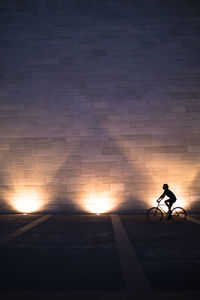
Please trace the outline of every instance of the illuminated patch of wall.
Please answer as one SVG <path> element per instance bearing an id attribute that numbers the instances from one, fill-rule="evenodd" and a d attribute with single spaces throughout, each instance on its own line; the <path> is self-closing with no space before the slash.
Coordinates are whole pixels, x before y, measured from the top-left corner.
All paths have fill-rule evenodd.
<path id="1" fill-rule="evenodd" d="M 160 127 L 155 131 L 153 118 L 151 115 L 151 110 L 146 117 L 149 117 L 147 129 L 144 122 L 144 127 L 136 122 L 134 134 L 125 134 L 125 130 L 129 129 L 128 123 L 125 129 L 121 133 L 121 139 L 119 135 L 120 130 L 117 129 L 112 123 L 112 118 L 106 126 L 116 145 L 127 159 L 130 165 L 129 168 L 133 178 L 132 183 L 132 198 L 138 198 L 149 206 L 156 205 L 156 199 L 163 193 L 162 186 L 164 183 L 168 183 L 172 192 L 173 190 L 177 197 L 176 205 L 185 207 L 187 209 L 191 209 L 192 193 L 194 193 L 191 188 L 192 183 L 195 179 L 197 172 L 198 174 L 200 155 L 192 155 L 189 150 L 193 138 L 192 135 L 192 131 L 186 135 L 184 133 L 185 128 L 181 129 L 179 128 L 180 124 L 177 120 L 176 124 L 177 126 L 173 128 L 169 127 L 165 134 L 162 134 L 163 130 L 162 121 L 160 121 Z M 134 115 L 130 116 L 128 110 L 127 113 L 126 119 L 129 120 L 136 118 Z M 140 134 L 144 131 L 144 135 Z"/>
<path id="2" fill-rule="evenodd" d="M 10 141 L 7 145 L 3 160 L 6 160 L 6 164 L 4 164 L 3 175 L 3 188 L 1 188 L 1 193 L 4 203 L 5 208 L 15 211 L 22 212 L 34 212 L 46 210 L 56 198 L 57 200 L 62 192 L 62 176 L 59 175 L 60 171 L 65 163 L 73 148 L 72 146 L 65 149 L 66 143 L 65 139 L 60 138 L 53 141 L 47 138 L 39 138 L 35 139 L 29 138 L 25 139 L 18 138 Z M 64 196 L 66 198 L 66 192 Z"/>
<path id="3" fill-rule="evenodd" d="M 87 194 L 86 194 L 82 201 L 83 205 L 83 209 L 87 212 L 100 214 L 103 213 L 109 213 L 116 209 L 116 199 L 112 198 L 110 194 L 110 193 L 104 191 L 102 192 L 97 193 L 95 192 L 91 192 Z"/>
<path id="4" fill-rule="evenodd" d="M 32 187 L 30 188 L 22 186 L 11 193 L 10 192 L 9 198 L 9 202 L 13 208 L 17 210 L 19 212 L 27 213 L 31 213 L 43 210 L 44 208 L 45 201 L 44 200 L 44 194 L 43 196 L 41 192 L 38 192 L 38 187 Z"/>

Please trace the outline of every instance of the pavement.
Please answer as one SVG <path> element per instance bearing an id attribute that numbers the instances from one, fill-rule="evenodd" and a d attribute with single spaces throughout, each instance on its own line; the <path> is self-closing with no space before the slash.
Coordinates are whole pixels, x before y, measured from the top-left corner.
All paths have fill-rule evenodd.
<path id="1" fill-rule="evenodd" d="M 0 218 L 0 257 L 1 261 L 0 276 L 0 299 L 111 299 L 161 299 L 189 299 L 200 299 L 200 241 L 199 237 L 200 229 L 200 214 L 190 214 L 184 223 L 178 224 L 165 220 L 158 224 L 150 224 L 144 215 L 128 214 L 102 214 L 98 216 L 94 214 L 71 215 L 13 214 L 2 214 Z"/>

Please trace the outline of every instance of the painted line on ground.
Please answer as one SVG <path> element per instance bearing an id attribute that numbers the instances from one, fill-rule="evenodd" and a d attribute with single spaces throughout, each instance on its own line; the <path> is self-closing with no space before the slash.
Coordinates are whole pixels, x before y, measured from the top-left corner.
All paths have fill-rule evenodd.
<path id="1" fill-rule="evenodd" d="M 200 225 L 200 220 L 189 216 L 186 217 L 188 218 L 185 218 L 192 222 L 197 224 Z"/>
<path id="2" fill-rule="evenodd" d="M 152 290 L 150 285 L 142 268 L 138 259 L 135 251 L 132 245 L 124 228 L 118 215 L 112 214 L 111 217 L 113 228 L 118 249 L 121 266 L 126 286 L 127 292 L 133 294 L 141 299 L 151 299 L 152 295 Z"/>
<path id="3" fill-rule="evenodd" d="M 41 223 L 45 221 L 51 217 L 53 215 L 45 215 L 43 216 L 38 218 L 32 222 L 20 228 L 5 236 L 0 239 L 0 247 L 3 246 L 12 240 L 16 238 L 24 233 L 29 230 Z"/>

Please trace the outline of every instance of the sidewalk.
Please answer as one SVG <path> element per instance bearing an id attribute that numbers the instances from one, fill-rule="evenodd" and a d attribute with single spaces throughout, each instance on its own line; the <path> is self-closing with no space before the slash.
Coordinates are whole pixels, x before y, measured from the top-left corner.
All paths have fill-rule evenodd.
<path id="1" fill-rule="evenodd" d="M 183 224 L 174 224 L 173 222 L 164 220 L 161 224 L 156 225 L 148 224 L 144 215 L 58 215 L 44 216 L 36 215 L 0 215 L 0 250 L 1 258 L 0 281 L 0 299 L 84 299 L 123 299 L 169 299 L 185 299 L 189 297 L 193 299 L 199 299 L 200 293 L 199 281 L 200 275 L 200 259 L 199 255 L 200 245 L 199 236 L 200 228 L 198 224 L 188 220 Z M 192 218 L 199 219 L 199 215 L 192 214 Z"/>

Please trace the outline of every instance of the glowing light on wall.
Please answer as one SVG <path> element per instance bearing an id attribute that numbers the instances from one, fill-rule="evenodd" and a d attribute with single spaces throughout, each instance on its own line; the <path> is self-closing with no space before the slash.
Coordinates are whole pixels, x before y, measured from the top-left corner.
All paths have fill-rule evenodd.
<path id="1" fill-rule="evenodd" d="M 19 191 L 13 196 L 12 203 L 14 207 L 14 208 L 20 212 L 27 213 L 35 212 L 39 210 L 42 206 L 42 201 L 41 196 L 37 191 L 28 189 L 26 190 Z"/>
<path id="2" fill-rule="evenodd" d="M 110 212 L 114 207 L 114 203 L 116 203 L 116 200 L 111 197 L 108 193 L 104 192 L 102 193 L 90 193 L 86 198 L 84 201 L 84 203 L 85 209 L 91 213 L 95 213 L 98 214 Z"/>

